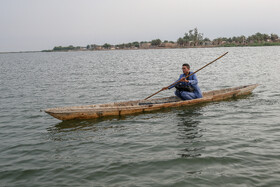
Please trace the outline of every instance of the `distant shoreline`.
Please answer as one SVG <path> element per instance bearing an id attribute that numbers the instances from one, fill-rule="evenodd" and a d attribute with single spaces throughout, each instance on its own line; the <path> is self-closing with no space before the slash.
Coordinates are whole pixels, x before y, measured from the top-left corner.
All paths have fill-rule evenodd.
<path id="1" fill-rule="evenodd" d="M 211 48 L 230 47 L 255 47 L 274 46 L 280 46 L 280 42 L 264 42 L 266 43 L 261 43 L 243 44 L 230 44 L 212 45 L 207 45 L 189 46 L 180 46 L 166 47 L 154 46 L 147 48 L 140 48 L 142 47 L 136 48 L 128 48 L 118 49 L 114 48 L 108 49 L 93 49 L 81 48 L 69 50 L 43 50 L 40 52 L 65 52 L 84 51 L 109 51 L 128 50 L 141 50 L 160 49 L 181 49 L 200 48 Z"/>
<path id="2" fill-rule="evenodd" d="M 43 50 L 43 52 L 64 51 L 83 51 L 90 50 L 88 51 L 110 50 L 119 50 L 142 49 L 163 49 L 168 48 L 166 49 L 173 48 L 200 48 L 223 47 L 258 46 L 276 46 L 280 45 L 280 37 L 276 34 L 264 34 L 257 32 L 257 33 L 247 37 L 243 35 L 239 36 L 229 37 L 230 38 L 224 37 L 220 37 L 212 40 L 212 42 L 208 37 L 204 38 L 204 33 L 199 33 L 197 28 L 195 28 L 186 33 L 185 33 L 183 37 L 178 38 L 176 42 L 166 40 L 162 41 L 161 39 L 156 39 L 149 41 L 143 41 L 139 42 L 137 41 L 128 43 L 124 43 L 113 45 L 106 43 L 102 45 L 94 44 L 89 44 L 85 47 L 69 45 L 70 46 L 56 46 L 50 50 Z"/>
<path id="3" fill-rule="evenodd" d="M 81 49 L 69 50 L 50 50 L 32 51 L 27 51 L 9 52 L 0 52 L 0 54 L 4 54 L 23 53 L 29 53 L 48 52 L 70 52 L 89 51 L 110 51 L 129 50 L 141 50 L 160 49 L 182 49 L 201 48 L 216 48 L 239 47 L 259 47 L 276 46 L 280 46 L 280 43 L 270 43 L 260 44 L 256 43 L 251 45 L 250 44 L 246 45 L 217 45 L 201 46 L 197 46 L 171 47 L 161 47 L 143 48 L 138 48 L 120 49 L 102 49 L 94 50 L 82 48 Z"/>
<path id="4" fill-rule="evenodd" d="M 18 53 L 33 53 L 44 52 L 42 51 L 20 51 L 16 52 L 0 52 L 0 54 L 5 54 Z"/>

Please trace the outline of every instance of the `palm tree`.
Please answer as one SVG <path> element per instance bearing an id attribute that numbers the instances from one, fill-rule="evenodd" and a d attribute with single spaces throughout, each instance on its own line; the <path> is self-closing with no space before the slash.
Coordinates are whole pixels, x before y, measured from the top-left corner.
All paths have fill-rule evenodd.
<path id="1" fill-rule="evenodd" d="M 177 43 L 181 46 L 183 46 L 184 42 L 184 39 L 180 37 L 177 41 Z"/>

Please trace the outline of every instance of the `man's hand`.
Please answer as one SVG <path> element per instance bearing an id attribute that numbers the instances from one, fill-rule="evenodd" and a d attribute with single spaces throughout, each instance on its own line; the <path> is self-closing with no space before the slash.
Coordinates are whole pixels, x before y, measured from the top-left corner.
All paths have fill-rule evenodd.
<path id="1" fill-rule="evenodd" d="M 179 82 L 188 82 L 190 81 L 185 79 L 187 78 L 184 77 L 182 77 Z"/>

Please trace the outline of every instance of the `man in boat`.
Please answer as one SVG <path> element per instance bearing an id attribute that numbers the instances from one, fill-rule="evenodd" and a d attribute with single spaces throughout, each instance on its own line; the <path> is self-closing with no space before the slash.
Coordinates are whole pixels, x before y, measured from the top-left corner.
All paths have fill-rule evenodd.
<path id="1" fill-rule="evenodd" d="M 165 90 L 170 89 L 174 87 L 176 88 L 175 95 L 183 100 L 190 100 L 198 98 L 202 98 L 202 94 L 200 89 L 198 85 L 198 80 L 195 74 L 192 75 L 186 78 L 186 76 L 187 76 L 193 73 L 193 72 L 190 71 L 190 65 L 188 64 L 183 64 L 182 67 L 183 74 L 180 75 L 178 80 L 173 83 L 177 83 L 175 84 L 170 85 L 172 86 L 162 88 L 162 90 Z"/>

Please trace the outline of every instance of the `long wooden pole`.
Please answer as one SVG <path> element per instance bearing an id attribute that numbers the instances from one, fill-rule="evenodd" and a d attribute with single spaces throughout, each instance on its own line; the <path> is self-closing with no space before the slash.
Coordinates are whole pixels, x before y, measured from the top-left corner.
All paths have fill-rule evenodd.
<path id="1" fill-rule="evenodd" d="M 196 73 L 204 68 L 209 65 L 221 58 L 227 54 L 229 52 L 227 52 L 225 53 L 219 57 L 212 61 L 196 71 L 191 74 L 187 76 L 186 77 L 186 78 Z M 144 99 L 145 100 L 146 100 L 162 91 L 164 90 L 162 89 L 160 90 Z M 181 81 L 179 80 L 174 83 L 168 86 L 169 87 L 174 85 L 178 83 L 179 82 Z"/>

